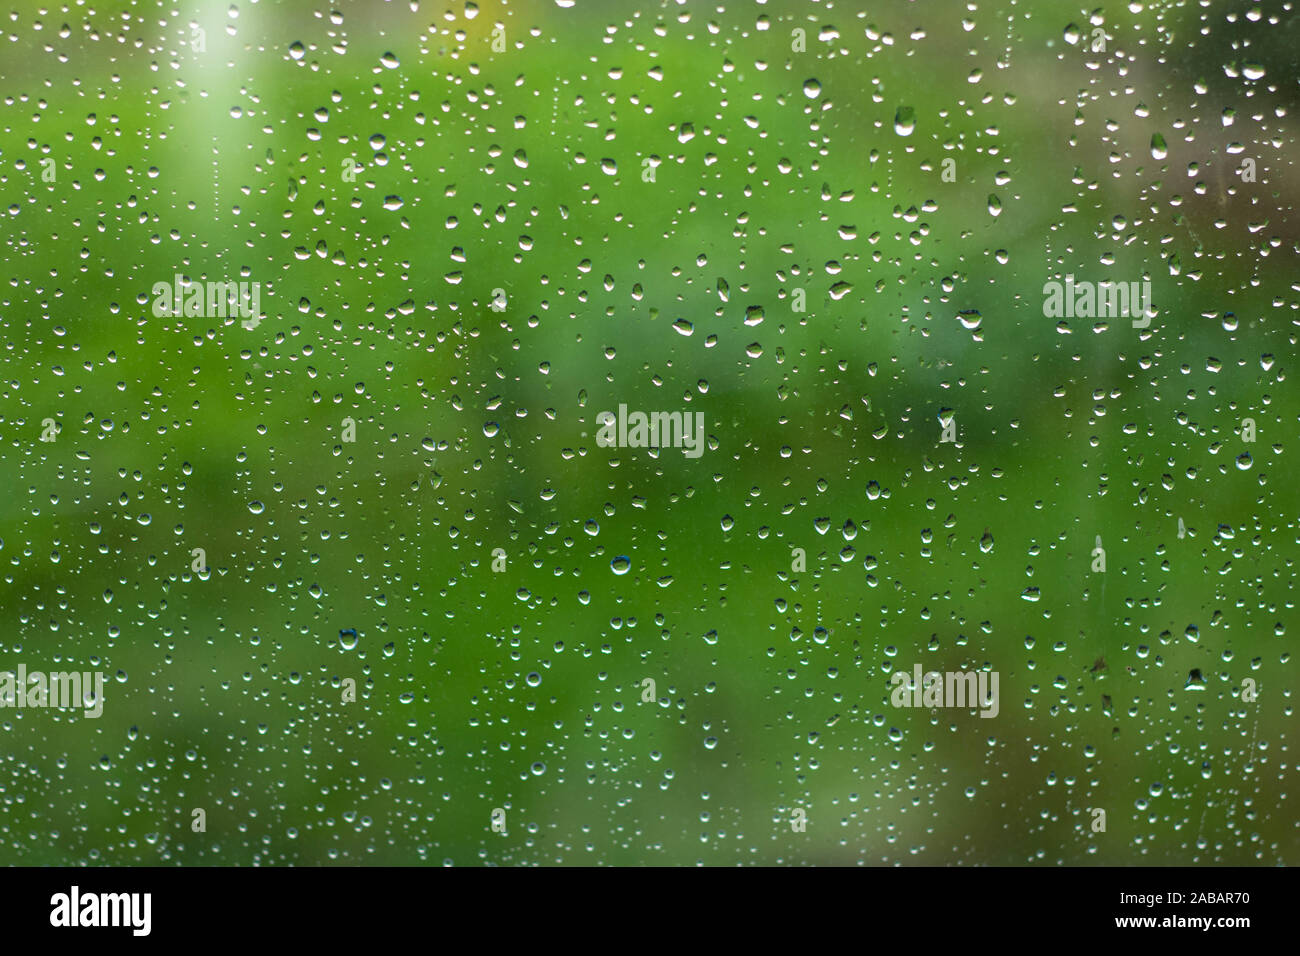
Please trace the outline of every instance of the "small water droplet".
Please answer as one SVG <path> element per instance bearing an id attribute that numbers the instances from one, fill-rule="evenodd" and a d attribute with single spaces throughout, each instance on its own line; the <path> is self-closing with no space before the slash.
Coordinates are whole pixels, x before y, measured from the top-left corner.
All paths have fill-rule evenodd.
<path id="1" fill-rule="evenodd" d="M 899 106 L 896 111 L 894 126 L 896 134 L 903 136 L 909 136 L 914 132 L 916 123 L 915 118 L 915 109 L 909 106 Z"/>

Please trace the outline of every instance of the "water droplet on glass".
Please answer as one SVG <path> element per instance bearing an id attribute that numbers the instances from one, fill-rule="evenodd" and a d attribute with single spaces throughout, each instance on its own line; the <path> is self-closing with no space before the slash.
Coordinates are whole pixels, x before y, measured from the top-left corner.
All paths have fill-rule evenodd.
<path id="1" fill-rule="evenodd" d="M 914 108 L 907 106 L 899 106 L 896 111 L 894 126 L 896 134 L 903 136 L 909 136 L 915 131 L 915 112 Z"/>

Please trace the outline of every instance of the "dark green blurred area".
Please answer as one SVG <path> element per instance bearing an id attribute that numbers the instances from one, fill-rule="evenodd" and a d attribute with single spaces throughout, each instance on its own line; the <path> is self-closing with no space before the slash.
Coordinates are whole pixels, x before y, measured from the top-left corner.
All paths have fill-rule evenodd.
<path id="1" fill-rule="evenodd" d="M 870 14 L 818 4 L 348 4 L 339 10 L 293 2 L 16 8 L 4 23 L 0 180 L 8 236 L 1 310 L 0 468 L 11 494 L 0 525 L 5 631 L 0 668 L 101 670 L 111 678 L 101 719 L 55 710 L 0 710 L 0 861 L 12 864 L 1265 864 L 1297 862 L 1292 658 L 1299 494 L 1288 474 L 1300 404 L 1286 381 L 1297 338 L 1296 19 L 1281 3 L 1109 7 L 1103 21 L 1026 4 L 874 3 Z M 889 675 L 917 664 L 936 671 L 990 668 L 1001 675 L 1000 715 L 892 708 Z M 1064 278 L 1152 282 L 1153 324 L 1044 317 L 1043 284 Z M 705 454 L 597 447 L 597 414 L 618 408 L 704 413 Z M 261 281 L 263 320 L 153 316 L 151 288 L 178 273 L 196 281 Z M 939 441 L 950 409 L 959 441 Z M 1089 569 L 1099 535 L 1107 571 Z"/>

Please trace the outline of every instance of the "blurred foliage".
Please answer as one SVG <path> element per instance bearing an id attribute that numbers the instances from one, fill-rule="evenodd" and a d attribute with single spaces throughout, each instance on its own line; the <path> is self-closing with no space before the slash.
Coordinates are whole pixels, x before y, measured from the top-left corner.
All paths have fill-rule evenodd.
<path id="1" fill-rule="evenodd" d="M 1084 17 L 1049 5 L 883 2 L 867 13 L 827 4 L 425 3 L 36 6 L 23 0 L 5 23 L 0 191 L 7 212 L 0 464 L 12 494 L 0 525 L 4 620 L 0 668 L 103 670 L 111 679 L 101 719 L 61 711 L 1 710 L 0 860 L 25 864 L 768 864 L 1297 863 L 1291 667 L 1299 495 L 1281 473 L 1300 402 L 1283 384 L 1296 341 L 1296 23 L 1289 4 L 1132 4 Z M 988 667 L 1001 673 L 1001 714 L 891 708 L 889 674 Z M 1154 323 L 1043 317 L 1043 284 L 1071 273 L 1078 280 L 1152 281 Z M 705 414 L 705 455 L 596 446 L 597 414 L 618 407 Z M 151 288 L 176 276 L 262 282 L 263 321 L 153 315 Z M 1098 535 L 1108 570 L 1089 571 Z M 959 441 L 939 441 L 950 409 Z"/>

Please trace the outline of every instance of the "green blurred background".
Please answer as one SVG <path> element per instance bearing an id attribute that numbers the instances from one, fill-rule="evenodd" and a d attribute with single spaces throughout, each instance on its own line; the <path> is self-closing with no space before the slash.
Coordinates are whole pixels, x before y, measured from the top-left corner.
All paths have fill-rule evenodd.
<path id="1" fill-rule="evenodd" d="M 1093 15 L 1065 4 L 892 2 L 856 7 L 805 3 L 304 3 L 37 5 L 21 0 L 3 23 L 0 189 L 6 221 L 0 386 L 2 669 L 101 670 L 110 677 L 101 719 L 52 710 L 0 710 L 0 861 L 12 864 L 410 864 L 503 865 L 1290 864 L 1300 858 L 1293 790 L 1295 573 L 1300 495 L 1287 477 L 1300 401 L 1285 383 L 1298 331 L 1295 124 L 1300 26 L 1284 3 L 1112 5 Z M 989 667 L 1000 674 L 1001 714 L 892 708 L 889 674 Z M 1146 331 L 1119 320 L 1044 318 L 1043 283 L 1150 279 L 1157 316 Z M 705 455 L 596 446 L 597 414 L 618 407 L 705 414 Z M 151 288 L 178 273 L 197 281 L 261 281 L 263 321 L 153 316 Z M 1100 535 L 1107 571 L 1089 570 Z M 950 409 L 959 441 L 939 441 Z"/>

